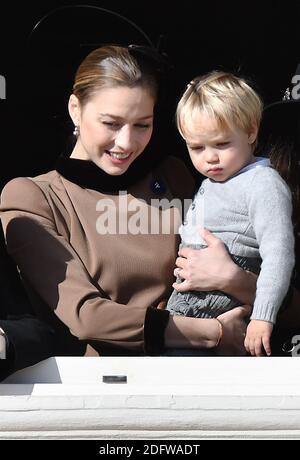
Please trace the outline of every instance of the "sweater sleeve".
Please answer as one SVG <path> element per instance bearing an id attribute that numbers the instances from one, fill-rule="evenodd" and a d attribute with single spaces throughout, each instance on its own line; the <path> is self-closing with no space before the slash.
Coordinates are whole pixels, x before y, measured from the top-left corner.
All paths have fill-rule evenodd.
<path id="1" fill-rule="evenodd" d="M 288 290 L 295 261 L 294 250 L 294 240 L 293 227 L 291 218 L 292 212 L 291 194 L 289 188 L 276 171 L 270 168 L 258 168 L 250 187 L 249 211 L 250 221 L 253 227 L 259 246 L 260 255 L 262 260 L 261 270 L 257 282 L 257 290 L 251 319 L 263 320 L 275 323 L 277 313 Z"/>
<path id="2" fill-rule="evenodd" d="M 126 305 L 117 303 L 105 297 L 105 293 L 94 283 L 84 264 L 65 236 L 60 234 L 56 227 L 55 220 L 45 195 L 35 182 L 26 178 L 18 178 L 9 182 L 2 191 L 1 200 L 1 217 L 8 251 L 18 266 L 25 280 L 46 305 L 54 311 L 57 316 L 70 330 L 72 334 L 82 340 L 92 340 L 108 344 L 135 352 L 145 351 L 149 354 L 158 354 L 164 349 L 164 332 L 167 322 L 167 315 L 162 309 L 152 312 L 153 308 L 143 305 Z M 156 333 L 152 332 L 156 327 Z"/>

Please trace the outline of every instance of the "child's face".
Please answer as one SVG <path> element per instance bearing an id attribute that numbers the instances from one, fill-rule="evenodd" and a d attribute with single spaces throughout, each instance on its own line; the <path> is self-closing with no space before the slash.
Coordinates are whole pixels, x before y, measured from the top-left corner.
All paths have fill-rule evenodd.
<path id="1" fill-rule="evenodd" d="M 220 182 L 227 180 L 241 169 L 254 161 L 253 150 L 252 145 L 256 138 L 257 132 L 256 128 L 250 135 L 238 128 L 232 130 L 222 131 L 213 118 L 203 114 L 191 122 L 186 130 L 185 138 L 190 156 L 194 166 L 201 174 L 214 180 Z"/>

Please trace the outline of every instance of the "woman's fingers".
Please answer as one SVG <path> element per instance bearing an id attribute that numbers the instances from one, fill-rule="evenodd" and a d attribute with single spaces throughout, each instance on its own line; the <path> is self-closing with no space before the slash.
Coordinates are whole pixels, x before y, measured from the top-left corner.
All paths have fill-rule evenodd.
<path id="1" fill-rule="evenodd" d="M 184 258 L 178 257 L 176 260 L 176 266 L 175 271 L 177 268 L 180 272 L 180 270 L 185 271 L 187 270 L 189 266 L 189 262 L 188 260 Z"/>
<path id="2" fill-rule="evenodd" d="M 185 270 L 182 268 L 175 268 L 173 274 L 174 272 L 174 276 L 177 277 L 179 276 L 180 278 L 185 279 L 186 277 Z"/>
<path id="3" fill-rule="evenodd" d="M 179 258 L 183 258 L 186 259 L 191 255 L 194 250 L 191 248 L 185 247 L 181 247 L 183 248 L 180 248 L 178 252 Z M 177 261 L 176 262 L 177 264 Z"/>
<path id="4" fill-rule="evenodd" d="M 217 237 L 215 235 L 205 228 L 201 227 L 198 227 L 198 231 L 201 237 L 204 239 L 208 246 L 211 246 L 215 244 L 220 242 L 220 239 Z"/>
<path id="5" fill-rule="evenodd" d="M 190 285 L 188 281 L 186 280 L 183 281 L 179 283 L 176 282 L 172 285 L 174 289 L 179 292 L 185 292 L 190 291 Z"/>
<path id="6" fill-rule="evenodd" d="M 227 312 L 222 314 L 217 317 L 221 322 L 223 326 L 223 336 L 220 343 L 218 354 L 222 355 L 241 356 L 246 355 L 247 345 L 245 338 L 247 325 L 244 319 L 251 314 L 251 307 L 248 305 L 244 305 L 232 309 Z"/>
<path id="7" fill-rule="evenodd" d="M 175 262 L 177 267 L 180 268 L 185 268 L 186 264 L 187 264 L 187 260 L 184 258 L 179 257 L 175 260 L 177 261 Z"/>
<path id="8" fill-rule="evenodd" d="M 173 271 L 175 278 L 180 277 L 180 279 L 185 279 L 186 277 L 186 273 L 185 269 L 187 264 L 187 260 L 183 258 L 179 257 L 176 260 L 176 266 L 178 266 L 174 269 L 174 273 Z"/>
<path id="9" fill-rule="evenodd" d="M 167 302 L 168 301 L 163 300 L 162 301 L 161 300 L 157 306 L 157 310 L 158 309 L 164 310 L 166 308 Z"/>
<path id="10" fill-rule="evenodd" d="M 179 256 L 176 260 L 176 267 L 185 270 L 184 274 L 184 278 L 190 281 L 191 290 L 201 291 L 222 290 L 224 291 L 232 277 L 232 270 L 236 270 L 236 265 L 232 260 L 226 248 L 221 240 L 213 235 L 207 229 L 202 229 L 201 232 L 204 235 L 208 245 L 206 248 L 200 250 L 183 247 L 178 252 Z"/>

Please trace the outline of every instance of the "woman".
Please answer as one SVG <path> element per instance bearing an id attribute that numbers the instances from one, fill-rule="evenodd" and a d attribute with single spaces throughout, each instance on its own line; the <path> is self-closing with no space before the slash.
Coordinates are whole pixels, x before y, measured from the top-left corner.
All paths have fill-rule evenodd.
<path id="1" fill-rule="evenodd" d="M 180 221 L 178 201 L 192 196 L 193 182 L 189 173 L 178 159 L 165 157 L 147 147 L 152 135 L 154 111 L 158 96 L 159 63 L 155 58 L 134 49 L 108 46 L 93 51 L 79 66 L 69 104 L 69 112 L 75 127 L 77 140 L 70 158 L 60 158 L 54 171 L 32 179 L 20 177 L 8 183 L 2 192 L 1 213 L 8 249 L 18 266 L 37 315 L 55 330 L 57 339 L 54 354 L 81 354 L 87 344 L 101 355 L 161 355 L 165 348 L 211 349 L 217 346 L 221 354 L 241 354 L 245 328 L 244 317 L 250 310 L 242 307 L 212 320 L 178 317 L 169 318 L 169 313 L 157 307 L 170 293 L 178 241 L 176 231 Z M 212 278 L 217 287 L 239 298 L 242 304 L 252 302 L 255 291 L 255 278 L 237 267 L 229 258 L 220 243 L 209 234 L 210 256 L 216 251 L 223 262 L 222 276 L 219 280 Z M 195 282 L 191 279 L 189 287 L 197 288 L 198 276 Z"/>

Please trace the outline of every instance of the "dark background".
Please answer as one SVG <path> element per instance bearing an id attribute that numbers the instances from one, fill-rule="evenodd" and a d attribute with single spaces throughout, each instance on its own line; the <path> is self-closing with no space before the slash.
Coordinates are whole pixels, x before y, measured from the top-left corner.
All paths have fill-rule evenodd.
<path id="1" fill-rule="evenodd" d="M 30 36 L 32 29 L 41 18 L 52 10 L 63 5 L 79 5 L 84 3 L 110 10 L 125 16 L 139 26 L 155 45 L 160 35 L 164 34 L 164 47 L 175 66 L 170 76 L 168 98 L 159 120 L 161 125 L 159 140 L 164 151 L 187 158 L 184 145 L 176 132 L 173 117 L 176 101 L 185 85 L 193 76 L 216 68 L 239 72 L 253 80 L 266 103 L 280 99 L 289 83 L 299 61 L 300 33 L 299 25 L 300 1 L 265 0 L 239 1 L 181 1 L 176 5 L 171 2 L 160 0 L 145 1 L 139 0 L 117 1 L 111 0 L 92 2 L 64 2 L 45 1 L 42 5 L 32 1 L 22 3 L 6 2 L 1 4 L 0 57 L 0 74 L 5 76 L 7 84 L 7 100 L 0 100 L 1 164 L 1 188 L 9 178 L 21 175 L 34 175 L 52 168 L 56 158 L 64 150 L 69 148 L 67 142 L 71 138 L 72 127 L 67 114 L 67 102 L 71 89 L 74 72 L 81 59 L 94 47 L 111 41 L 125 44 L 146 42 L 142 34 L 125 21 L 108 13 L 90 10 L 85 13 L 82 9 L 68 10 L 52 15 Z"/>
<path id="2" fill-rule="evenodd" d="M 18 176 L 33 176 L 52 169 L 56 159 L 62 152 L 70 149 L 73 128 L 67 113 L 67 104 L 76 67 L 88 52 L 105 43 L 119 43 L 125 45 L 132 43 L 147 44 L 145 33 L 155 46 L 161 34 L 164 36 L 164 49 L 175 66 L 168 81 L 168 96 L 158 118 L 156 136 L 161 152 L 182 157 L 190 164 L 184 144 L 177 133 L 173 119 L 176 103 L 187 82 L 197 75 L 217 68 L 240 73 L 254 82 L 266 104 L 280 100 L 292 77 L 300 60 L 300 0 L 250 0 L 179 1 L 176 5 L 166 0 L 144 0 L 80 2 L 56 2 L 47 0 L 39 4 L 34 0 L 21 3 L 10 1 L 2 2 L 0 9 L 0 74 L 6 78 L 7 88 L 7 99 L 0 102 L 0 190 L 9 179 Z M 64 10 L 53 14 L 32 32 L 33 28 L 46 15 L 58 7 L 85 4 L 112 11 L 133 21 L 142 31 L 122 19 L 108 12 L 79 8 Z"/>

